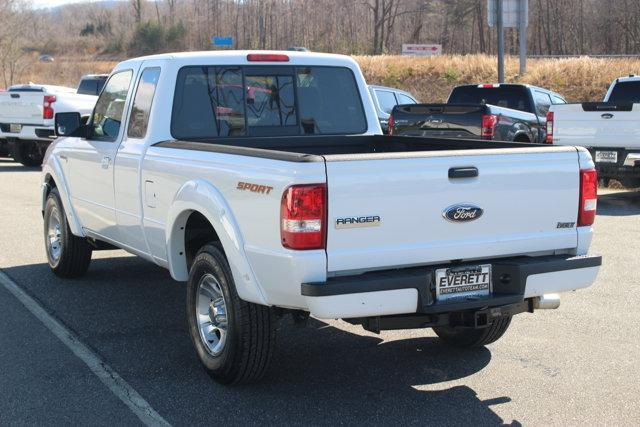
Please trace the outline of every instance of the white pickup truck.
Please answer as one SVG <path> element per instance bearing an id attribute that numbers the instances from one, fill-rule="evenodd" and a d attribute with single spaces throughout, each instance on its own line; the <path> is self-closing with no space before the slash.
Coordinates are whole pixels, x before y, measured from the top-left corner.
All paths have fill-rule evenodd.
<path id="1" fill-rule="evenodd" d="M 610 86 L 603 103 L 590 102 L 552 105 L 547 118 L 548 133 L 547 142 L 559 145 L 574 145 L 588 148 L 594 159 L 599 176 L 606 184 L 611 179 L 619 180 L 626 187 L 640 187 L 640 75 L 617 78 Z"/>
<path id="2" fill-rule="evenodd" d="M 14 160 L 26 166 L 38 166 L 42 163 L 45 151 L 55 136 L 54 129 L 54 115 L 58 112 L 78 112 L 87 116 L 92 112 L 99 91 L 107 78 L 103 75 L 86 75 L 81 79 L 78 89 L 58 86 L 34 84 L 16 85 L 9 87 L 6 92 L 0 92 L 0 137 L 4 139 Z"/>
<path id="3" fill-rule="evenodd" d="M 514 314 L 559 306 L 557 293 L 587 287 L 595 281 L 602 257 L 588 255 L 596 206 L 596 173 L 589 153 L 582 148 L 495 142 L 383 136 L 364 78 L 356 62 L 349 57 L 316 53 L 230 51 L 166 54 L 129 60 L 116 66 L 87 125 L 81 124 L 79 113 L 56 114 L 56 130 L 60 137 L 49 147 L 43 168 L 42 204 L 46 253 L 51 270 L 60 277 L 74 278 L 86 273 L 94 250 L 119 247 L 168 269 L 175 280 L 187 283 L 186 313 L 191 337 L 200 360 L 212 377 L 225 384 L 257 380 L 266 368 L 274 341 L 277 317 L 286 313 L 303 320 L 308 314 L 325 319 L 340 318 L 372 330 L 432 327 L 445 342 L 462 347 L 490 344 L 504 334 Z"/>

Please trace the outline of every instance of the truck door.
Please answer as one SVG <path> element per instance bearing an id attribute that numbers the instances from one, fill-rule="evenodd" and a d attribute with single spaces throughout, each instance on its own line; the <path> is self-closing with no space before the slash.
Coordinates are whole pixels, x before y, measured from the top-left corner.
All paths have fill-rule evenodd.
<path id="1" fill-rule="evenodd" d="M 145 205 L 145 191 L 153 191 L 153 182 L 141 182 L 141 163 L 145 152 L 147 137 L 149 133 L 149 119 L 156 87 L 160 77 L 161 69 L 157 61 L 147 61 L 142 64 L 140 73 L 133 92 L 133 100 L 124 137 L 118 149 L 114 167 L 115 205 L 116 220 L 119 228 L 127 233 L 121 233 L 120 242 L 140 253 L 146 254 L 150 253 L 143 229 L 143 211 L 149 204 L 153 204 L 153 200 L 147 200 Z"/>
<path id="2" fill-rule="evenodd" d="M 114 73 L 109 79 L 97 102 L 89 122 L 88 138 L 77 138 L 71 143 L 72 147 L 68 152 L 68 157 L 70 176 L 70 194 L 77 214 L 83 227 L 97 235 L 115 241 L 119 241 L 115 226 L 113 164 L 118 146 L 124 132 L 121 125 L 128 99 L 134 70 L 127 69 Z"/>

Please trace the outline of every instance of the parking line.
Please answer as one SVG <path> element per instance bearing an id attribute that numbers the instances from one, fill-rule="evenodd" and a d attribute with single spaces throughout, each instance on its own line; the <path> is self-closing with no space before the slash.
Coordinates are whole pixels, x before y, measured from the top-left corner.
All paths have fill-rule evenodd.
<path id="1" fill-rule="evenodd" d="M 116 372 L 88 347 L 80 341 L 79 337 L 65 327 L 62 323 L 52 316 L 37 302 L 23 290 L 8 276 L 0 269 L 0 283 L 15 297 L 59 339 L 80 359 L 84 362 L 87 366 L 101 381 L 117 397 L 145 424 L 149 426 L 171 426 L 160 414 L 156 412 L 144 398 Z"/>

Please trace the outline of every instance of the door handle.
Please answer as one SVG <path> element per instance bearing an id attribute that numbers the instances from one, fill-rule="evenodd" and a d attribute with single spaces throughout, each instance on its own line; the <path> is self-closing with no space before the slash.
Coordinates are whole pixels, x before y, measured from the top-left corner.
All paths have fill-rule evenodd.
<path id="1" fill-rule="evenodd" d="M 479 176 L 479 170 L 475 167 L 455 167 L 449 169 L 448 173 L 448 177 L 452 179 L 465 178 L 473 178 Z"/>
<path id="2" fill-rule="evenodd" d="M 105 155 L 102 159 L 101 165 L 102 169 L 108 169 L 111 162 L 111 161 L 110 157 L 106 156 Z"/>

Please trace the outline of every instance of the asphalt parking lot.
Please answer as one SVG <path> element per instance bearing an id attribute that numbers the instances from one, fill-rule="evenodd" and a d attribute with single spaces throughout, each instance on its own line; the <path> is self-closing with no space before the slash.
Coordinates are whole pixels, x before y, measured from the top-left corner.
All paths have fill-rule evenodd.
<path id="1" fill-rule="evenodd" d="M 134 388 L 163 419 L 174 425 L 249 424 L 468 424 L 553 425 L 604 424 L 639 425 L 640 412 L 640 191 L 604 190 L 600 197 L 593 251 L 605 256 L 598 282 L 589 289 L 564 295 L 560 309 L 517 316 L 503 339 L 486 348 L 470 351 L 453 350 L 441 344 L 430 330 L 390 332 L 375 335 L 341 321 L 311 321 L 304 329 L 284 320 L 280 328 L 278 345 L 271 369 L 261 384 L 238 387 L 223 387 L 211 381 L 199 365 L 189 340 L 184 314 L 185 286 L 170 279 L 167 271 L 120 251 L 97 252 L 86 278 L 74 281 L 62 281 L 49 272 L 44 254 L 39 195 L 40 172 L 0 158 L 0 269 Z M 141 422 L 84 363 L 10 293 L 0 285 L 0 424 L 80 424 L 103 425 L 137 424 Z"/>

